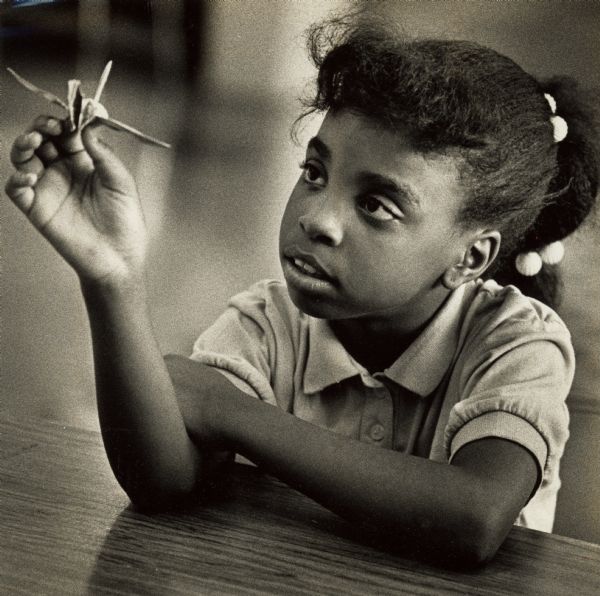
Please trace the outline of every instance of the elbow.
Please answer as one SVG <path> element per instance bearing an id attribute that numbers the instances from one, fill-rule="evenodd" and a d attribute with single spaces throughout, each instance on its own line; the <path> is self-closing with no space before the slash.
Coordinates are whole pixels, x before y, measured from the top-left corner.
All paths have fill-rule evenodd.
<path id="1" fill-rule="evenodd" d="M 198 478 L 193 478 L 185 475 L 180 477 L 174 474 L 168 474 L 150 473 L 146 470 L 136 468 L 134 472 L 129 469 L 126 474 L 122 469 L 120 474 L 115 473 L 115 477 L 128 497 L 134 509 L 146 513 L 157 513 L 178 510 L 191 506 L 193 502 L 198 500 L 200 491 L 200 483 Z"/>
<path id="2" fill-rule="evenodd" d="M 482 537 L 476 544 L 473 560 L 476 566 L 484 565 L 490 562 L 495 556 L 507 535 L 507 531 L 503 533 L 492 527 L 487 527 L 484 532 Z"/>
<path id="3" fill-rule="evenodd" d="M 419 553 L 421 557 L 437 565 L 467 571 L 475 570 L 489 563 L 495 556 L 509 529 L 502 525 L 500 518 L 483 511 L 444 508 L 421 518 L 419 525 L 412 530 L 412 548 Z"/>
<path id="4" fill-rule="evenodd" d="M 473 570 L 484 566 L 493 559 L 500 545 L 500 543 L 485 537 L 478 537 L 460 545 L 456 555 L 452 556 L 452 562 L 458 566 L 466 570 Z"/>
<path id="5" fill-rule="evenodd" d="M 455 562 L 465 569 L 474 569 L 484 566 L 493 559 L 511 527 L 502 522 L 501 516 L 495 515 L 488 510 L 479 512 L 471 511 L 463 516 L 456 533 L 460 538 L 456 540 L 458 548 L 454 547 L 456 555 Z"/>
<path id="6" fill-rule="evenodd" d="M 198 497 L 197 491 L 174 490 L 173 488 L 149 487 L 137 487 L 133 489 L 129 486 L 125 491 L 134 509 L 140 512 L 148 514 L 155 514 L 184 509 L 190 507 Z"/>

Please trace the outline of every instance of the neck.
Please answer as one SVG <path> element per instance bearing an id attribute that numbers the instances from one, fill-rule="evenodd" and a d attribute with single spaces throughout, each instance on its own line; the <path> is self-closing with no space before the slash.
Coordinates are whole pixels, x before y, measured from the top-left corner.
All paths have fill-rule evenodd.
<path id="1" fill-rule="evenodd" d="M 330 326 L 337 338 L 351 356 L 371 373 L 383 371 L 396 361 L 426 327 L 449 295 L 446 293 L 427 305 L 421 303 L 418 309 L 408 312 L 398 313 L 388 316 L 372 316 L 328 321 Z"/>

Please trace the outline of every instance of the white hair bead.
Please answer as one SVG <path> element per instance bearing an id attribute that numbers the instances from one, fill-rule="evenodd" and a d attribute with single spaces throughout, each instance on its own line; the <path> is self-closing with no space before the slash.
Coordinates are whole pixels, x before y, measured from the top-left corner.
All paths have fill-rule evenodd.
<path id="1" fill-rule="evenodd" d="M 556 102 L 552 95 L 548 94 L 549 93 L 544 93 L 544 96 L 548 103 L 553 114 L 556 112 Z"/>
<path id="2" fill-rule="evenodd" d="M 537 252 L 522 253 L 517 256 L 515 264 L 517 270 L 521 275 L 529 277 L 534 276 L 539 273 L 542 267 L 542 258 Z"/>
<path id="3" fill-rule="evenodd" d="M 552 113 L 550 120 L 553 126 L 553 136 L 555 143 L 558 143 L 565 139 L 568 133 L 568 126 L 565 120 L 560 116 L 556 115 L 557 104 L 553 96 L 547 93 L 544 93 L 544 97 L 548 103 Z"/>
<path id="4" fill-rule="evenodd" d="M 553 126 L 553 132 L 554 142 L 558 143 L 565 139 L 568 133 L 568 126 L 565 120 L 561 116 L 555 115 L 551 117 L 551 122 Z"/>
<path id="5" fill-rule="evenodd" d="M 540 251 L 540 255 L 543 262 L 549 265 L 556 265 L 563 259 L 565 251 L 563 243 L 560 241 L 556 241 L 546 246 Z"/>

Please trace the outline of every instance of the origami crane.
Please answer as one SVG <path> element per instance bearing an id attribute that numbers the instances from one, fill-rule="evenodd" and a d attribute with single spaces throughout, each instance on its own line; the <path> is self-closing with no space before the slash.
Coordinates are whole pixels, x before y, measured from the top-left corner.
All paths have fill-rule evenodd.
<path id="1" fill-rule="evenodd" d="M 94 97 L 84 97 L 81 92 L 81 81 L 74 79 L 68 81 L 68 94 L 66 103 L 52 93 L 39 88 L 19 75 L 10 68 L 6 69 L 22 86 L 50 102 L 63 108 L 67 113 L 67 122 L 70 132 L 81 130 L 95 119 L 115 130 L 124 131 L 134 135 L 145 142 L 158 145 L 166 148 L 170 148 L 169 144 L 151 137 L 128 125 L 109 117 L 107 110 L 100 102 L 100 98 L 107 81 L 113 62 L 109 61 L 105 67 L 99 81 Z"/>

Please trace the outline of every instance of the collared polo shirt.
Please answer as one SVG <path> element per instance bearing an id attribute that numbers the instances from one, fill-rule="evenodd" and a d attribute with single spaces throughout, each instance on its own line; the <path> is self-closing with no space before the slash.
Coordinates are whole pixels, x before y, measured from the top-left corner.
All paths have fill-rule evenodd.
<path id="1" fill-rule="evenodd" d="M 372 374 L 354 360 L 335 336 L 327 321 L 306 315 L 296 308 L 281 281 L 264 280 L 232 298 L 222 316 L 196 340 L 191 358 L 217 369 L 241 390 L 313 424 L 374 445 L 449 463 L 461 447 L 480 438 L 497 437 L 516 442 L 529 450 L 538 463 L 539 479 L 536 491 L 515 522 L 520 525 L 551 532 L 559 485 L 559 463 L 568 435 L 568 414 L 565 403 L 574 373 L 574 356 L 568 330 L 555 312 L 538 301 L 525 297 L 513 286 L 502 287 L 493 281 L 471 281 L 454 290 L 418 337 L 388 369 Z"/>

